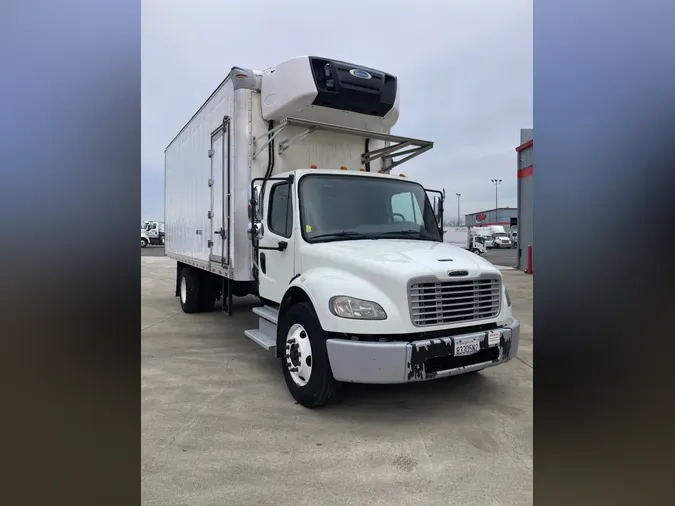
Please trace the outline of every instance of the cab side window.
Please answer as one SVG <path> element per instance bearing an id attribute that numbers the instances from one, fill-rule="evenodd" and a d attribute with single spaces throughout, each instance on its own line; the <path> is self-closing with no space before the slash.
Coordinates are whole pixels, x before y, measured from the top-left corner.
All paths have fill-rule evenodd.
<path id="1" fill-rule="evenodd" d="M 399 222 L 403 221 L 410 222 L 420 225 L 423 225 L 423 214 L 413 193 L 409 192 L 401 193 L 392 196 L 391 201 L 392 216 L 394 222 Z"/>
<path id="2" fill-rule="evenodd" d="M 293 221 L 293 215 L 291 203 L 290 192 L 291 185 L 288 183 L 280 183 L 273 186 L 270 194 L 268 218 L 268 227 L 271 232 L 286 238 L 290 238 L 292 233 Z"/>

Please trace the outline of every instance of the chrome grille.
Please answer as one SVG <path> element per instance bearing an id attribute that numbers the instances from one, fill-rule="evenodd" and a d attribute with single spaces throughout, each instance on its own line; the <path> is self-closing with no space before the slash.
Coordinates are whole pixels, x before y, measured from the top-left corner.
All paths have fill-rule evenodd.
<path id="1" fill-rule="evenodd" d="M 415 282 L 409 286 L 408 296 L 412 323 L 416 326 L 425 326 L 458 323 L 493 318 L 499 314 L 501 301 L 501 282 L 499 278 L 490 277 L 477 279 L 435 282 Z"/>

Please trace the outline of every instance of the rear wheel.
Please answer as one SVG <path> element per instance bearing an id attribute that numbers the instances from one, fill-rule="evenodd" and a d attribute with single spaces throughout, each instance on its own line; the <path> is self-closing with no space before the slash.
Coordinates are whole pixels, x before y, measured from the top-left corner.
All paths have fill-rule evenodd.
<path id="1" fill-rule="evenodd" d="M 200 292 L 199 273 L 194 269 L 185 266 L 180 272 L 180 302 L 182 310 L 188 314 L 200 312 Z"/>
<path id="2" fill-rule="evenodd" d="M 280 332 L 284 339 L 285 350 L 281 360 L 282 369 L 285 381 L 291 394 L 298 403 L 308 408 L 315 408 L 331 403 L 337 399 L 341 390 L 341 384 L 334 379 L 327 354 L 325 334 L 310 303 L 298 303 L 290 308 L 280 323 Z"/>

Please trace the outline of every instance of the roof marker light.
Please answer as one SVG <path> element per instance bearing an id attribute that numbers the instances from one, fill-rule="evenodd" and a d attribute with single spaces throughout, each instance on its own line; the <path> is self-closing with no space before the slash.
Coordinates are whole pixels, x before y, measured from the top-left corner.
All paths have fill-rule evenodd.
<path id="1" fill-rule="evenodd" d="M 349 169 L 345 166 L 341 166 L 340 169 L 341 170 L 347 170 Z"/>
<path id="2" fill-rule="evenodd" d="M 308 168 L 313 169 L 317 169 L 317 166 L 313 164 Z"/>
<path id="3" fill-rule="evenodd" d="M 402 173 L 400 174 L 399 175 L 399 176 L 405 178 L 406 176 L 406 175 Z"/>

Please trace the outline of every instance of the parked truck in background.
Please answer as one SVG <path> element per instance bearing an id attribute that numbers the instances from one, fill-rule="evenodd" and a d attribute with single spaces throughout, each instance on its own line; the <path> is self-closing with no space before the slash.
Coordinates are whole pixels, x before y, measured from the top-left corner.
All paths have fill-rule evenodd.
<path id="1" fill-rule="evenodd" d="M 486 253 L 486 248 L 483 241 L 480 237 L 470 234 L 470 228 L 466 226 L 461 226 L 457 227 L 448 227 L 443 230 L 443 242 L 454 245 L 468 250 L 478 255 Z"/>
<path id="2" fill-rule="evenodd" d="M 470 228 L 470 234 L 475 237 L 479 237 L 482 241 L 485 247 L 489 249 L 494 247 L 494 239 L 493 234 L 490 228 L 485 226 L 475 226 Z"/>
<path id="3" fill-rule="evenodd" d="M 500 230 L 493 230 L 493 239 L 495 248 L 512 248 L 513 244 L 509 235 L 504 230 L 502 226 Z"/>
<path id="4" fill-rule="evenodd" d="M 165 245 L 165 229 L 164 222 L 154 221 L 145 221 L 141 230 L 141 247 L 143 248 L 149 245 Z"/>
<path id="5" fill-rule="evenodd" d="M 234 297 L 257 295 L 264 305 L 252 309 L 258 317 L 258 327 L 245 331 L 246 336 L 278 358 L 288 390 L 300 405 L 313 408 L 336 400 L 344 382 L 389 384 L 421 381 L 475 371 L 505 363 L 517 355 L 520 323 L 513 318 L 510 299 L 499 270 L 477 255 L 442 241 L 443 192 L 427 189 L 398 171 L 400 165 L 432 148 L 433 142 L 390 134 L 399 116 L 399 90 L 396 76 L 367 67 L 319 57 L 297 57 L 261 72 L 236 66 L 165 150 L 165 185 L 166 255 L 177 262 L 175 292 L 185 313 L 212 311 L 220 298 L 225 314 L 232 315 Z"/>
<path id="6" fill-rule="evenodd" d="M 487 248 L 509 248 L 513 247 L 512 241 L 502 225 L 486 225 L 484 226 L 480 226 L 472 227 L 472 233 L 484 237 Z"/>
<path id="7" fill-rule="evenodd" d="M 513 244 L 514 249 L 518 244 L 518 231 L 517 226 L 512 226 L 509 232 L 509 236 Z"/>

